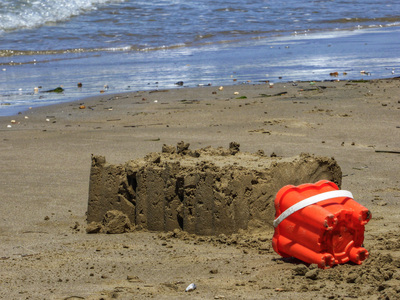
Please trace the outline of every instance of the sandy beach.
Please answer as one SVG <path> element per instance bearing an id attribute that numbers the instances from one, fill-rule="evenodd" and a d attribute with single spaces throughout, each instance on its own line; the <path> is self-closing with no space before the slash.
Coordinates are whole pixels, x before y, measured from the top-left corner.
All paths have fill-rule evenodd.
<path id="1" fill-rule="evenodd" d="M 186 299 L 185 287 L 194 282 L 198 288 L 189 294 L 192 299 L 348 299 L 352 298 L 395 299 L 400 297 L 400 238 L 398 221 L 400 196 L 399 170 L 400 156 L 400 80 L 395 78 L 366 81 L 342 81 L 248 84 L 221 87 L 217 86 L 136 92 L 115 95 L 106 93 L 79 101 L 31 109 L 14 116 L 0 118 L 0 171 L 0 208 L 2 212 L 0 224 L 0 299 Z M 209 146 L 226 148 L 233 141 L 239 143 L 241 151 L 254 153 L 261 149 L 268 156 L 288 157 L 306 153 L 335 158 L 343 172 L 342 188 L 352 192 L 356 201 L 372 211 L 372 219 L 366 226 L 364 245 L 371 255 L 362 265 L 347 264 L 320 271 L 312 265 L 303 270 L 297 261 L 281 259 L 273 250 L 271 244 L 273 228 L 257 235 L 241 234 L 212 237 L 190 235 L 182 232 L 168 233 L 141 231 L 114 235 L 86 233 L 86 223 L 91 155 L 104 155 L 110 163 L 121 163 L 142 157 L 151 152 L 160 152 L 163 144 L 174 145 L 184 140 L 193 150 Z"/>

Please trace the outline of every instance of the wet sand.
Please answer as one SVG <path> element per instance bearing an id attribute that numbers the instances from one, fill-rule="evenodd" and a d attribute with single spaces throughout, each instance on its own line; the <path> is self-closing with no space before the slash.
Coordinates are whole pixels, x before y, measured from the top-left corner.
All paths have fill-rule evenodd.
<path id="1" fill-rule="evenodd" d="M 0 118 L 1 145 L 0 150 L 0 207 L 2 214 L 0 225 L 0 297 L 6 299 L 120 299 L 145 298 L 170 299 L 186 298 L 185 288 L 193 281 L 198 287 L 190 296 L 200 299 L 273 299 L 302 298 L 331 299 L 365 297 L 376 299 L 385 295 L 393 299 L 399 296 L 400 274 L 400 237 L 398 224 L 400 141 L 400 82 L 397 78 L 361 82 L 305 82 L 276 84 L 271 88 L 269 84 L 225 86 L 221 91 L 218 86 L 164 90 L 114 95 L 106 94 L 76 102 L 31 109 L 16 116 Z M 342 188 L 352 192 L 356 200 L 371 210 L 373 218 L 366 226 L 365 245 L 371 256 L 362 266 L 347 264 L 323 271 L 315 271 L 313 266 L 301 271 L 295 261 L 283 260 L 273 252 L 271 245 L 272 230 L 258 235 L 237 234 L 233 236 L 199 237 L 178 232 L 174 233 L 135 232 L 121 235 L 88 235 L 85 230 L 91 154 L 104 155 L 110 163 L 120 163 L 145 156 L 148 152 L 159 152 L 163 144 L 174 145 L 181 141 L 190 143 L 192 150 L 208 146 L 227 146 L 231 141 L 239 142 L 241 151 L 252 152 L 263 150 L 266 155 L 294 156 L 304 152 L 335 158 L 343 171 Z"/>

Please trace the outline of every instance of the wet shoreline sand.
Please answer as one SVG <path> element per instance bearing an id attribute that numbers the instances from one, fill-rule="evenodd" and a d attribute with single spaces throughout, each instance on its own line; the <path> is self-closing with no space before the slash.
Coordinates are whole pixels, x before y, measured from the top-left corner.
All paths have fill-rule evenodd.
<path id="1" fill-rule="evenodd" d="M 191 150 L 211 145 L 227 147 L 231 141 L 239 142 L 241 151 L 254 152 L 262 149 L 265 154 L 286 157 L 297 155 L 303 152 L 335 158 L 343 171 L 342 188 L 352 192 L 356 200 L 371 210 L 373 218 L 366 227 L 365 246 L 370 252 L 370 261 L 381 262 L 380 257 L 390 253 L 394 259 L 400 259 L 397 216 L 400 197 L 398 174 L 400 144 L 399 101 L 400 81 L 396 78 L 366 81 L 307 82 L 268 84 L 202 87 L 140 92 L 101 96 L 33 109 L 16 116 L 0 118 L 1 138 L 1 202 L 0 243 L 2 298 L 32 298 L 65 299 L 72 296 L 93 299 L 117 297 L 121 299 L 138 298 L 185 298 L 185 287 L 193 281 L 198 287 L 193 296 L 200 299 L 243 298 L 252 299 L 298 297 L 309 298 L 369 296 L 375 299 L 383 295 L 396 296 L 400 275 L 398 267 L 386 271 L 392 274 L 380 281 L 366 278 L 362 284 L 340 276 L 360 268 L 353 265 L 340 266 L 319 275 L 315 280 L 302 276 L 293 276 L 294 263 L 280 260 L 270 246 L 272 231 L 256 237 L 245 236 L 210 238 L 142 232 L 136 232 L 123 235 L 86 235 L 85 227 L 91 154 L 104 155 L 110 163 L 122 163 L 161 150 L 162 144 L 175 145 L 182 140 L 191 144 Z"/>

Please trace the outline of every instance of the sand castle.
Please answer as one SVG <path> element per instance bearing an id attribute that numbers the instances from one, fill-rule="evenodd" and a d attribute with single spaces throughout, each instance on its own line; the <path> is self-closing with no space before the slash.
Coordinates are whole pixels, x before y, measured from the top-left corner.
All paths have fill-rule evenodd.
<path id="1" fill-rule="evenodd" d="M 161 153 L 151 153 L 141 159 L 133 160 L 120 165 L 108 164 L 103 156 L 92 156 L 87 217 L 87 233 L 122 233 L 137 229 L 145 229 L 153 231 L 170 231 L 177 229 L 199 235 L 231 234 L 242 230 L 251 231 L 271 227 L 275 212 L 273 203 L 275 195 L 280 188 L 288 184 L 296 185 L 326 179 L 334 182 L 340 186 L 342 175 L 341 169 L 333 158 L 321 157 L 305 154 L 289 158 L 272 157 L 264 155 L 262 151 L 255 153 L 240 152 L 239 144 L 232 142 L 228 149 L 207 147 L 197 150 L 190 150 L 189 145 L 182 142 L 175 147 L 164 145 Z"/>

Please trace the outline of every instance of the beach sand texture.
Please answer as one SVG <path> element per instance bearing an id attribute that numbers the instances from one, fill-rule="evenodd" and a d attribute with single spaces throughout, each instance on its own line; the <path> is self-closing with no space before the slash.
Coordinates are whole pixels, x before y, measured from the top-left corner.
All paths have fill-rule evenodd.
<path id="1" fill-rule="evenodd" d="M 0 118 L 1 146 L 0 212 L 0 298 L 5 299 L 187 299 L 185 288 L 192 282 L 198 287 L 189 296 L 198 299 L 312 299 L 341 299 L 362 297 L 394 299 L 400 297 L 400 238 L 398 221 L 400 194 L 399 174 L 400 150 L 400 82 L 397 78 L 367 81 L 305 82 L 270 84 L 226 86 L 222 89 L 217 86 L 138 92 L 114 95 L 106 93 L 94 98 L 29 110 L 15 116 Z M 86 234 L 86 219 L 91 161 L 91 154 L 105 156 L 110 163 L 122 164 L 129 160 L 142 158 L 151 152 L 159 152 L 163 144 L 174 145 L 181 141 L 189 142 L 191 150 L 209 146 L 226 148 L 234 141 L 240 144 L 240 151 L 254 153 L 261 149 L 266 156 L 274 155 L 285 158 L 305 153 L 335 158 L 343 173 L 342 188 L 352 192 L 356 200 L 372 212 L 372 220 L 366 225 L 365 246 L 371 256 L 361 266 L 346 264 L 325 271 L 301 264 L 294 260 L 281 259 L 271 248 L 272 229 L 254 233 L 239 232 L 232 235 L 200 236 L 179 231 L 167 232 L 136 231 L 123 234 Z"/>

